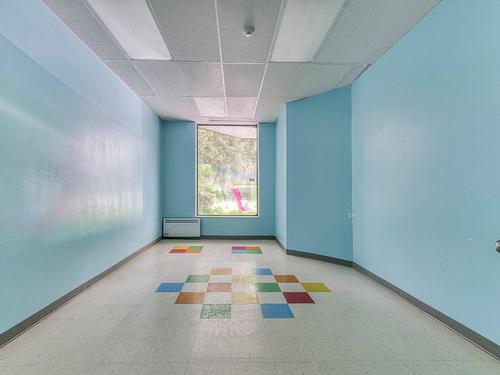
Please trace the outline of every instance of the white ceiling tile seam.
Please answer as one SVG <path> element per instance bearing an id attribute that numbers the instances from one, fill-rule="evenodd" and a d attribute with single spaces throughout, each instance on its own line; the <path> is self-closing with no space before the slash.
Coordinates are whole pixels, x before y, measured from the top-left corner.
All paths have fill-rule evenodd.
<path id="1" fill-rule="evenodd" d="M 261 82 L 259 88 L 258 95 L 257 93 L 256 101 L 253 112 L 253 117 L 255 118 L 257 110 L 258 105 L 260 100 L 262 90 L 266 76 L 267 69 L 272 56 L 273 51 L 275 42 L 277 38 L 278 32 L 284 12 L 286 6 L 287 0 L 281 0 L 280 7 L 277 18 L 274 30 L 273 35 L 267 57 Z"/>
<path id="2" fill-rule="evenodd" d="M 165 42 L 164 37 L 160 29 L 148 4 L 145 0 L 140 1 L 134 0 L 85 0 L 99 18 L 113 35 L 116 40 L 129 57 L 134 58 L 147 58 L 161 60 L 171 60 L 172 56 Z"/>
<path id="3" fill-rule="evenodd" d="M 314 60 L 318 57 L 317 56 L 324 46 L 330 35 L 333 31 L 335 27 L 338 23 L 341 18 L 350 1 L 351 0 L 345 0 L 344 4 L 343 5 L 332 24 L 329 30 L 325 35 L 318 49 L 314 55 L 312 60 L 310 61 L 316 61 Z"/>
<path id="4" fill-rule="evenodd" d="M 133 67 L 135 71 L 139 74 L 146 84 L 150 88 L 151 92 L 156 93 L 152 86 L 146 79 L 140 70 L 134 65 L 132 60 L 128 54 L 117 40 L 113 34 L 97 14 L 89 3 L 85 0 L 80 0 L 83 5 L 88 9 L 107 34 L 111 39 L 116 46 L 117 46 L 127 59 L 128 60 L 118 60 L 121 61 L 129 61 Z M 124 80 L 121 77 L 119 78 Z"/>
<path id="5" fill-rule="evenodd" d="M 158 18 L 151 5 L 150 0 L 145 0 L 146 4 L 161 35 L 164 43 L 171 56 L 171 61 L 175 60 L 173 55 L 172 54 L 172 50 L 169 46 L 165 33 L 159 22 Z"/>
<path id="6" fill-rule="evenodd" d="M 105 31 L 110 38 L 111 38 L 114 43 L 121 51 L 126 57 L 128 60 L 132 60 L 128 54 L 117 40 L 113 34 L 91 6 L 88 2 L 87 0 L 80 0 L 83 4 L 95 18 L 97 21 Z"/>
<path id="7" fill-rule="evenodd" d="M 311 61 L 322 44 L 325 37 L 345 3 L 345 0 L 288 0 L 283 15 L 271 58 L 271 62 L 307 62 Z"/>
<path id="8" fill-rule="evenodd" d="M 215 14 L 216 18 L 216 22 L 217 34 L 219 50 L 220 60 L 221 75 L 222 79 L 223 94 L 224 100 L 225 112 L 226 118 L 228 115 L 227 100 L 226 87 L 224 71 L 224 65 L 222 53 L 221 38 L 220 30 L 219 17 L 217 0 L 214 0 Z M 200 115 L 201 117 L 201 113 L 199 111 Z"/>
<path id="9" fill-rule="evenodd" d="M 358 0 L 313 0 L 302 3 L 303 0 L 190 0 L 136 0 L 142 3 L 140 14 L 131 18 L 119 16 L 108 27 L 108 17 L 113 18 L 112 7 L 93 8 L 92 4 L 106 4 L 106 0 L 42 0 L 124 82 L 162 116 L 171 119 L 210 120 L 199 115 L 210 108 L 210 100 L 215 100 L 218 114 L 230 121 L 253 116 L 255 121 L 275 121 L 281 110 L 278 104 L 349 85 L 386 51 L 413 28 L 439 1 L 435 0 L 386 0 L 381 0 L 378 6 L 370 1 Z M 257 29 L 256 38 L 248 40 L 241 37 L 241 23 L 247 5 L 251 7 L 255 19 L 245 22 Z M 154 28 L 155 43 L 146 41 L 143 49 L 134 50 L 146 31 Z M 147 27 L 138 25 L 137 39 L 134 43 L 135 23 L 125 20 L 140 19 L 147 9 Z M 137 8 L 133 0 L 126 0 L 118 13 Z M 120 43 L 129 31 L 132 39 L 130 45 Z M 321 25 L 311 24 L 311 31 L 307 27 L 320 13 Z M 172 50 L 168 60 L 162 58 L 165 48 L 169 50 L 171 45 Z M 184 24 L 184 20 L 198 20 L 197 25 Z M 201 105 L 192 97 L 207 98 Z M 152 53 L 149 57 L 150 48 L 161 46 L 154 50 L 161 54 Z M 108 0 L 120 6 L 121 0 Z M 131 30 L 122 33 L 120 27 Z M 370 33 L 370 28 L 375 28 L 376 34 Z M 309 46 L 295 46 L 305 42 Z M 118 22 L 118 35 L 114 34 Z M 306 39 L 295 36 L 304 34 Z M 297 26 L 292 25 L 295 18 Z"/>

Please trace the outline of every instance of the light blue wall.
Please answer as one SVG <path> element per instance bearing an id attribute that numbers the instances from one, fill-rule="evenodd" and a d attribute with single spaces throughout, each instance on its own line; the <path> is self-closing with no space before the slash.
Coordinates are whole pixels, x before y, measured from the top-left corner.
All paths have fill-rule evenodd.
<path id="1" fill-rule="evenodd" d="M 163 214 L 167 217 L 194 217 L 196 212 L 195 205 L 196 184 L 195 183 L 196 169 L 195 138 L 196 124 L 192 122 L 165 122 L 162 127 L 163 151 L 162 157 L 163 169 Z M 202 235 L 274 235 L 275 204 L 274 199 L 275 187 L 274 183 L 275 163 L 275 124 L 264 123 L 259 125 L 259 218 L 202 218 Z"/>
<path id="2" fill-rule="evenodd" d="M 286 171 L 287 165 L 286 142 L 286 105 L 276 123 L 276 133 L 275 168 L 275 236 L 280 241 L 283 246 L 287 247 L 287 182 Z"/>
<path id="3" fill-rule="evenodd" d="M 351 210 L 351 97 L 350 86 L 287 104 L 286 122 L 287 184 L 287 248 L 348 260 L 352 260 L 352 233 L 351 220 L 347 217 Z"/>
<path id="4" fill-rule="evenodd" d="M 11 327 L 159 236 L 160 232 L 159 185 L 159 120 L 126 85 L 53 14 L 39 1 L 0 1 L 0 223 L 0 333 Z"/>
<path id="5" fill-rule="evenodd" d="M 196 151 L 195 146 L 196 127 L 194 122 L 180 122 L 164 122 L 161 127 L 162 141 L 162 182 L 163 180 L 162 191 L 163 215 L 167 217 L 194 217 L 196 210 L 195 197 L 196 193 L 195 176 Z"/>
<path id="6" fill-rule="evenodd" d="M 407 292 L 495 342 L 500 343 L 500 255 L 495 250 L 495 240 L 500 239 L 500 71 L 500 51 L 498 47 L 500 2 L 488 0 L 444 0 L 353 85 L 353 207 L 357 216 L 354 221 L 354 258 L 356 262 Z"/>

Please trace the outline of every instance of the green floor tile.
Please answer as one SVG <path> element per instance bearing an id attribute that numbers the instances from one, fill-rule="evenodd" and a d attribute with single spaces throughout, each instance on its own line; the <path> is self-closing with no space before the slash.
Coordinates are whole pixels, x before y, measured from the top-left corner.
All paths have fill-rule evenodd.
<path id="1" fill-rule="evenodd" d="M 200 316 L 201 319 L 231 319 L 231 304 L 204 304 Z"/>
<path id="2" fill-rule="evenodd" d="M 189 246 L 189 249 L 192 250 L 202 250 L 203 248 L 203 246 Z"/>
<path id="3" fill-rule="evenodd" d="M 188 283 L 208 283 L 209 279 L 209 275 L 189 275 L 186 281 Z"/>
<path id="4" fill-rule="evenodd" d="M 257 283 L 255 284 L 256 288 L 256 291 L 259 292 L 279 292 L 281 291 L 278 284 L 276 283 Z"/>
<path id="5" fill-rule="evenodd" d="M 247 254 L 262 254 L 262 251 L 260 250 L 246 250 Z"/>

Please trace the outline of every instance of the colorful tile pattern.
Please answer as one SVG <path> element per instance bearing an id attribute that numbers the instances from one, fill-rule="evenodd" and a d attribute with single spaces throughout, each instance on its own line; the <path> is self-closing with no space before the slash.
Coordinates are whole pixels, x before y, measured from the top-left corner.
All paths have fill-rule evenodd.
<path id="1" fill-rule="evenodd" d="M 313 299 L 310 296 L 307 292 L 283 292 L 283 294 L 288 304 L 293 303 L 291 304 L 300 303 L 314 303 Z"/>
<path id="2" fill-rule="evenodd" d="M 211 273 L 211 275 L 229 275 L 233 274 L 230 272 L 232 271 L 231 268 L 212 268 Z"/>
<path id="3" fill-rule="evenodd" d="M 208 292 L 231 292 L 231 283 L 208 283 L 207 293 Z"/>
<path id="4" fill-rule="evenodd" d="M 259 302 L 257 295 L 255 292 L 233 292 L 232 295 L 232 303 L 235 304 L 258 304 Z"/>
<path id="5" fill-rule="evenodd" d="M 278 284 L 276 283 L 256 283 L 256 291 L 261 293 L 266 292 L 279 292 L 281 291 Z"/>
<path id="6" fill-rule="evenodd" d="M 202 304 L 205 296 L 205 293 L 201 292 L 180 292 L 175 302 L 175 304 Z"/>
<path id="7" fill-rule="evenodd" d="M 303 288 L 308 292 L 331 292 L 331 290 L 323 283 L 302 283 Z"/>
<path id="8" fill-rule="evenodd" d="M 202 308 L 200 318 L 203 319 L 231 319 L 231 304 L 204 304 Z"/>
<path id="9" fill-rule="evenodd" d="M 186 283 L 208 283 L 209 281 L 209 275 L 189 275 L 186 281 Z"/>
<path id="10" fill-rule="evenodd" d="M 170 250 L 170 253 L 191 253 L 198 254 L 202 252 L 203 246 L 202 246 L 180 245 L 178 246 L 176 246 Z"/>
<path id="11" fill-rule="evenodd" d="M 299 304 L 314 304 L 315 302 L 310 293 L 332 292 L 324 283 L 316 282 L 307 282 L 301 283 L 295 275 L 274 275 L 270 268 L 257 268 L 249 270 L 235 269 L 227 268 L 212 268 L 210 274 L 190 274 L 184 282 L 165 282 L 160 284 L 155 292 L 162 293 L 178 293 L 175 304 L 196 304 L 201 306 L 200 319 L 231 319 L 231 305 L 242 305 L 259 304 L 264 319 L 286 319 L 295 318 L 290 305 Z"/>
<path id="12" fill-rule="evenodd" d="M 273 275 L 272 270 L 269 268 L 257 268 L 253 270 L 252 270 L 254 275 Z"/>
<path id="13" fill-rule="evenodd" d="M 232 246 L 232 254 L 262 254 L 262 251 L 260 247 L 258 246 Z"/>
<path id="14" fill-rule="evenodd" d="M 299 283 L 299 282 L 295 275 L 274 275 L 276 282 L 281 283 Z"/>
<path id="15" fill-rule="evenodd" d="M 180 292 L 182 289 L 184 285 L 184 283 L 161 283 L 159 287 L 156 290 L 156 292 Z"/>
<path id="16" fill-rule="evenodd" d="M 285 318 L 295 318 L 288 304 L 284 304 L 261 304 L 261 308 L 262 314 L 264 319 Z"/>

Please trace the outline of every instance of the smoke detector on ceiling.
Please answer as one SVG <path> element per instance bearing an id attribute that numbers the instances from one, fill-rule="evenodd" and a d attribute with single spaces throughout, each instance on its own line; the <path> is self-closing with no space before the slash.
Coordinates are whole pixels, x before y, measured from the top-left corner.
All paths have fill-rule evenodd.
<path id="1" fill-rule="evenodd" d="M 252 37 L 255 31 L 255 30 L 253 26 L 245 26 L 242 31 L 244 36 L 248 38 Z"/>

